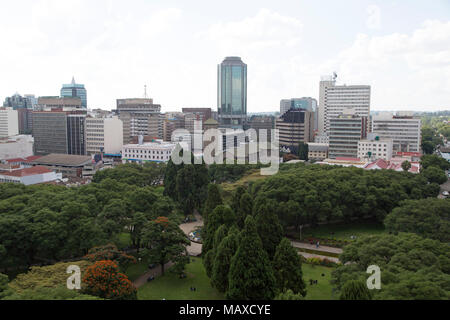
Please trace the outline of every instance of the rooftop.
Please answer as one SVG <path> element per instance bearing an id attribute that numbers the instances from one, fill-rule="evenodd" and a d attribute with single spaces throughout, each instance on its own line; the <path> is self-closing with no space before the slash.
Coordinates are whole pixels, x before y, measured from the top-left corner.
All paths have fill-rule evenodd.
<path id="1" fill-rule="evenodd" d="M 0 172 L 1 175 L 11 176 L 16 177 L 20 177 L 31 176 L 40 174 L 51 173 L 52 171 L 42 166 L 36 166 L 34 167 L 21 169 L 10 172 Z"/>
<path id="2" fill-rule="evenodd" d="M 49 165 L 70 166 L 74 166 L 76 167 L 83 166 L 92 162 L 92 158 L 89 156 L 70 155 L 64 154 L 48 154 L 50 155 L 40 157 L 39 159 L 32 161 L 33 164 L 42 165 Z"/>

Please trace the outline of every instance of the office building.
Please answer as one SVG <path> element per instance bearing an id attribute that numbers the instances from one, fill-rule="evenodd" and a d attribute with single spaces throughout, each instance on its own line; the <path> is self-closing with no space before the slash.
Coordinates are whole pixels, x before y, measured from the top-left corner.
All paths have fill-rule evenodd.
<path id="1" fill-rule="evenodd" d="M 19 121 L 18 114 L 17 110 L 15 110 L 11 108 L 0 108 L 0 138 L 3 138 L 18 135 L 19 133 Z"/>
<path id="2" fill-rule="evenodd" d="M 35 166 L 33 167 L 25 168 L 21 167 L 8 170 L 2 170 L 0 167 L 0 183 L 17 183 L 27 185 L 25 186 L 54 182 L 62 179 L 62 174 L 55 173 L 55 172 L 45 167 L 41 166 Z"/>
<path id="3" fill-rule="evenodd" d="M 171 114 L 166 114 L 165 117 L 163 124 L 163 140 L 168 142 L 172 141 L 172 135 L 176 130 L 185 128 L 185 119 L 184 114 L 180 113 L 169 113 Z"/>
<path id="4" fill-rule="evenodd" d="M 143 98 L 135 98 L 131 99 L 117 99 L 117 114 L 119 115 L 119 119 L 123 121 L 123 144 L 126 145 L 133 139 L 131 138 L 142 135 L 157 138 L 162 138 L 163 132 L 163 118 L 161 118 L 161 105 L 157 105 L 153 103 L 153 99 Z"/>
<path id="5" fill-rule="evenodd" d="M 358 146 L 358 158 L 362 159 L 366 159 L 370 161 L 375 161 L 381 159 L 388 161 L 392 160 L 393 152 L 393 143 L 392 139 L 383 139 L 373 133 L 369 133 L 366 139 L 359 141 Z"/>
<path id="6" fill-rule="evenodd" d="M 298 153 L 299 146 L 301 142 L 306 143 L 313 141 L 314 113 L 312 112 L 300 109 L 291 109 L 276 120 L 276 126 L 275 128 L 279 130 L 279 142 L 280 148 L 283 148 L 287 151 L 294 154 Z"/>
<path id="7" fill-rule="evenodd" d="M 220 126 L 224 128 L 243 129 L 244 127 L 247 116 L 247 65 L 238 57 L 227 57 L 218 67 L 218 115 Z"/>
<path id="8" fill-rule="evenodd" d="M 203 123 L 208 120 L 212 118 L 212 112 L 211 108 L 183 108 L 182 110 L 184 115 L 185 121 L 185 129 L 192 133 L 193 133 L 194 129 L 194 125 L 195 121 L 201 121 L 203 125 Z"/>
<path id="9" fill-rule="evenodd" d="M 73 78 L 71 83 L 69 84 L 63 84 L 63 86 L 61 90 L 61 97 L 78 98 L 81 100 L 81 104 L 82 108 L 87 109 L 87 92 L 84 85 L 82 84 L 78 84 L 76 83 L 74 78 Z"/>
<path id="10" fill-rule="evenodd" d="M 359 141 L 367 137 L 368 123 L 368 117 L 359 117 L 352 109 L 342 115 L 330 119 L 329 142 L 329 158 L 333 159 L 340 158 L 358 158 L 358 147 Z"/>
<path id="11" fill-rule="evenodd" d="M 37 108 L 36 106 L 37 111 L 49 111 L 53 109 L 60 109 L 64 111 L 69 110 L 78 109 L 82 109 L 82 103 L 81 99 L 77 97 L 73 98 L 69 97 L 39 97 L 38 99 Z"/>
<path id="12" fill-rule="evenodd" d="M 18 136 L 13 136 L 6 138 L 0 138 L 0 160 L 19 158 L 25 158 L 33 155 L 33 148 L 34 140 L 31 135 L 16 135 Z"/>
<path id="13" fill-rule="evenodd" d="M 123 125 L 121 120 L 116 116 L 112 117 L 98 117 L 100 118 L 92 117 L 86 117 L 86 149 L 88 155 L 102 154 L 113 155 L 121 154 L 123 143 Z"/>
<path id="14" fill-rule="evenodd" d="M 123 163 L 134 163 L 157 162 L 167 162 L 170 160 L 172 153 L 176 147 L 176 143 L 166 142 L 161 141 L 163 140 L 156 140 L 153 142 L 145 143 L 141 137 L 139 142 L 136 144 L 132 144 L 124 145 L 122 151 L 122 159 Z"/>
<path id="15" fill-rule="evenodd" d="M 60 154 L 85 155 L 86 151 L 85 127 L 86 113 L 82 111 L 61 111 L 57 109 L 52 111 L 37 111 L 33 112 L 33 136 L 35 140 L 34 147 L 34 153 L 37 155 L 45 155 L 53 153 Z"/>
<path id="16" fill-rule="evenodd" d="M 412 111 L 411 113 L 399 112 L 395 114 L 387 112 L 383 112 L 376 115 L 374 115 L 372 119 L 372 132 L 374 133 L 382 139 L 391 139 L 393 142 L 393 149 L 394 153 L 399 152 L 420 152 L 421 140 L 421 119 L 417 117 L 414 117 Z"/>
<path id="17" fill-rule="evenodd" d="M 318 105 L 317 100 L 313 98 L 309 97 L 302 97 L 304 98 L 299 98 L 287 99 L 281 100 L 280 105 L 280 115 L 284 115 L 288 110 L 293 109 L 298 109 L 310 111 L 315 113 L 314 116 L 314 130 L 318 130 L 318 112 L 317 114 Z"/>
<path id="18" fill-rule="evenodd" d="M 320 94 L 318 112 L 318 128 L 319 134 L 329 134 L 331 119 L 338 117 L 343 114 L 344 110 L 349 109 L 354 110 L 355 115 L 361 117 L 370 117 L 371 93 L 371 87 L 366 85 L 348 85 L 336 86 L 336 76 L 331 76 L 329 77 L 322 77 L 322 81 L 320 83 Z"/>

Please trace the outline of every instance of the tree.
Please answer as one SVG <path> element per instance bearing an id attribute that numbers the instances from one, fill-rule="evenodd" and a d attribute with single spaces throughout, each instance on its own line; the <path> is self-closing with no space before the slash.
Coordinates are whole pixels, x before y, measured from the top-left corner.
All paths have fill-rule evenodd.
<path id="1" fill-rule="evenodd" d="M 55 288 L 39 287 L 35 289 L 27 289 L 23 291 L 19 292 L 15 292 L 11 291 L 8 295 L 3 298 L 5 300 L 13 300 L 28 301 L 32 300 L 47 301 L 55 300 L 59 301 L 63 301 L 80 300 L 84 301 L 91 300 L 104 300 L 102 298 L 86 294 L 82 294 L 78 291 L 70 290 L 62 286 Z"/>
<path id="2" fill-rule="evenodd" d="M 440 185 L 446 182 L 448 178 L 447 177 L 444 171 L 443 172 L 440 168 L 433 166 L 427 168 L 422 171 L 423 176 L 425 176 L 430 183 L 436 183 Z"/>
<path id="3" fill-rule="evenodd" d="M 341 295 L 340 296 L 340 300 L 371 300 L 371 294 L 367 286 L 364 282 L 356 280 L 352 280 L 347 282 L 346 282 L 342 289 Z"/>
<path id="4" fill-rule="evenodd" d="M 304 298 L 301 294 L 297 294 L 295 293 L 291 290 L 287 290 L 286 292 L 283 292 L 278 295 L 275 300 L 304 300 Z"/>
<path id="5" fill-rule="evenodd" d="M 238 229 L 231 229 L 228 234 L 217 247 L 216 252 L 215 258 L 213 264 L 213 269 L 211 278 L 211 282 L 212 286 L 216 288 L 220 292 L 224 293 L 228 290 L 229 280 L 229 273 L 231 261 L 232 258 L 235 254 L 238 247 Z"/>
<path id="6" fill-rule="evenodd" d="M 9 281 L 8 275 L 0 274 L 0 300 L 1 300 L 5 297 L 11 294 L 11 290 L 8 285 Z"/>
<path id="7" fill-rule="evenodd" d="M 411 168 L 412 166 L 410 162 L 408 161 L 406 161 L 402 163 L 402 169 L 406 172 L 408 172 Z"/>
<path id="8" fill-rule="evenodd" d="M 430 155 L 435 151 L 435 147 L 432 142 L 428 141 L 424 141 L 421 146 L 424 153 Z"/>
<path id="9" fill-rule="evenodd" d="M 428 198 L 429 199 L 413 200 L 409 200 L 404 202 L 398 207 L 393 210 L 385 219 L 385 224 L 387 231 L 395 233 L 404 232 L 416 233 L 424 237 L 433 239 L 448 243 L 450 242 L 450 201 L 444 199 Z"/>
<path id="10" fill-rule="evenodd" d="M 129 216 L 127 208 L 124 202 L 118 199 L 114 199 L 107 204 L 103 209 L 99 217 L 102 227 L 107 234 L 109 239 L 118 234 L 122 232 L 129 221 Z"/>
<path id="11" fill-rule="evenodd" d="M 300 141 L 298 155 L 300 159 L 301 160 L 308 161 L 309 159 L 309 146 L 307 143 L 301 142 Z"/>
<path id="12" fill-rule="evenodd" d="M 253 210 L 253 201 L 249 193 L 245 192 L 241 197 L 240 199 L 240 203 L 239 208 L 237 214 L 237 223 L 240 228 L 244 228 L 245 221 L 247 216 L 252 214 Z"/>
<path id="13" fill-rule="evenodd" d="M 142 240 L 144 248 L 141 255 L 147 260 L 149 264 L 154 263 L 160 264 L 161 268 L 161 274 L 164 276 L 165 266 L 168 262 L 177 260 L 181 256 L 186 254 L 186 246 L 190 245 L 190 242 L 178 225 L 166 217 L 161 217 L 148 223 L 144 228 L 142 235 Z"/>
<path id="14" fill-rule="evenodd" d="M 449 170 L 450 168 L 450 162 L 449 162 L 443 158 L 435 154 L 431 155 L 424 155 L 421 159 L 421 164 L 424 170 L 432 166 L 435 166 L 440 168 L 443 170 Z"/>
<path id="15" fill-rule="evenodd" d="M 262 241 L 263 247 L 267 252 L 270 260 L 272 260 L 275 254 L 277 247 L 280 243 L 283 237 L 283 228 L 280 223 L 278 218 L 275 213 L 266 206 L 262 206 L 259 212 L 256 217 L 256 222 L 258 234 Z"/>
<path id="16" fill-rule="evenodd" d="M 92 262 L 109 260 L 116 262 L 124 271 L 130 264 L 134 264 L 137 262 L 135 257 L 128 255 L 124 252 L 118 250 L 116 246 L 112 244 L 108 244 L 108 245 L 97 247 L 90 249 L 88 254 L 84 258 L 87 260 Z"/>
<path id="17" fill-rule="evenodd" d="M 229 274 L 229 288 L 226 294 L 227 298 L 233 300 L 270 300 L 274 298 L 276 294 L 276 288 L 275 279 L 270 261 L 267 254 L 263 248 L 261 240 L 258 235 L 254 218 L 252 216 L 248 216 L 245 223 L 244 229 L 241 234 L 237 251 L 231 262 Z"/>
<path id="18" fill-rule="evenodd" d="M 178 166 L 173 163 L 172 159 L 171 158 L 167 164 L 167 167 L 164 176 L 164 195 L 168 196 L 174 200 L 177 200 L 177 193 L 176 188 L 177 182 L 176 182 L 178 170 L 182 168 L 184 164 L 182 164 Z"/>
<path id="19" fill-rule="evenodd" d="M 306 286 L 303 280 L 302 267 L 301 259 L 298 253 L 287 238 L 283 238 L 277 248 L 273 262 L 273 266 L 277 287 L 280 292 L 285 292 L 290 289 L 293 293 L 302 295 L 304 298 L 306 295 Z"/>
<path id="20" fill-rule="evenodd" d="M 218 206 L 223 204 L 222 198 L 220 192 L 218 185 L 214 184 L 210 184 L 208 187 L 208 198 L 207 198 L 203 212 L 204 219 L 207 219 L 208 214 L 209 214 Z"/>
<path id="21" fill-rule="evenodd" d="M 119 267 L 115 262 L 107 260 L 105 261 L 99 261 L 87 268 L 82 280 L 83 286 L 83 292 L 89 295 L 97 296 L 105 299 L 118 300 L 137 300 L 137 293 L 136 289 L 128 279 L 127 276 L 119 272 Z"/>
<path id="22" fill-rule="evenodd" d="M 240 201 L 242 196 L 247 190 L 241 185 L 239 185 L 234 191 L 232 196 L 231 203 L 231 208 L 232 208 L 234 212 L 238 213 L 240 206 Z"/>
<path id="23" fill-rule="evenodd" d="M 213 249 L 214 245 L 214 237 L 216 232 L 220 226 L 224 224 L 228 227 L 231 227 L 235 220 L 235 216 L 233 211 L 228 206 L 220 205 L 214 209 L 208 217 L 202 231 L 202 236 L 203 240 L 202 247 L 202 254 L 206 255 L 209 250 Z"/>

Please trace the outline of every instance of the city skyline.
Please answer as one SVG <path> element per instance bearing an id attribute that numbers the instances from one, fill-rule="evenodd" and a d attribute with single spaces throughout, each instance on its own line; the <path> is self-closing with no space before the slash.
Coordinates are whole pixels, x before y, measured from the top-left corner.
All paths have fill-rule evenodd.
<path id="1" fill-rule="evenodd" d="M 298 97 L 312 97 L 318 100 L 320 77 L 337 71 L 339 84 L 372 86 L 372 111 L 396 110 L 435 111 L 449 109 L 450 83 L 450 5 L 444 1 L 436 1 L 432 7 L 422 1 L 377 1 L 351 1 L 344 7 L 330 1 L 314 4 L 303 1 L 286 1 L 281 5 L 269 2 L 242 4 L 239 13 L 222 4 L 212 4 L 202 1 L 194 1 L 191 6 L 177 1 L 161 4 L 135 0 L 133 6 L 115 1 L 100 1 L 93 3 L 82 1 L 20 1 L 0 4 L 1 11 L 23 11 L 23 19 L 18 21 L 7 15 L 0 23 L 0 32 L 5 46 L 0 66 L 4 77 L 0 78 L 0 101 L 16 93 L 40 96 L 58 95 L 61 84 L 74 76 L 89 92 L 89 108 L 114 109 L 116 99 L 144 97 L 144 85 L 148 86 L 148 95 L 161 105 L 164 112 L 180 110 L 184 107 L 208 107 L 217 110 L 217 66 L 226 56 L 240 56 L 248 65 L 248 113 L 277 111 L 280 100 Z M 400 17 L 406 14 L 413 18 L 403 21 Z"/>

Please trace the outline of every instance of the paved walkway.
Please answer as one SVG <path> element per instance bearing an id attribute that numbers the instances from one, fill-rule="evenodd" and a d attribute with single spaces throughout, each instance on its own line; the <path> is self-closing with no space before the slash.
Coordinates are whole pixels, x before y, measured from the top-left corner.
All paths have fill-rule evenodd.
<path id="1" fill-rule="evenodd" d="M 156 277 L 154 278 L 161 276 L 161 266 L 157 266 L 139 277 L 139 278 L 134 281 L 133 280 L 133 285 L 137 288 L 139 288 L 147 283 L 149 278 L 152 276 Z M 165 271 L 167 271 L 173 264 L 174 263 L 170 262 L 165 265 Z"/>
<path id="2" fill-rule="evenodd" d="M 343 250 L 339 248 L 324 246 L 319 246 L 319 248 L 316 247 L 316 245 L 311 245 L 309 244 L 296 241 L 291 241 L 292 245 L 297 248 L 313 250 L 317 251 L 328 252 L 326 253 L 342 254 L 343 252 Z"/>
<path id="3" fill-rule="evenodd" d="M 180 227 L 187 236 L 198 227 L 202 227 L 203 225 L 203 220 L 201 216 L 197 213 L 195 213 L 195 218 L 198 220 L 195 222 L 185 223 L 180 226 Z M 191 245 L 187 247 L 187 250 L 190 256 L 197 256 L 201 254 L 202 250 L 202 245 L 191 241 Z"/>

